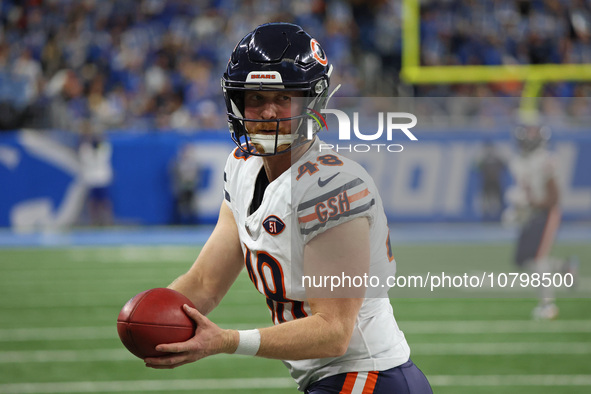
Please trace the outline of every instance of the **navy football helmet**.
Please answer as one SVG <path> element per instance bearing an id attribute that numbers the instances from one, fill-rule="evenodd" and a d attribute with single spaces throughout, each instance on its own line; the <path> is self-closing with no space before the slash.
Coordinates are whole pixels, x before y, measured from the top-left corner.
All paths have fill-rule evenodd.
<path id="1" fill-rule="evenodd" d="M 259 26 L 243 38 L 234 49 L 221 82 L 227 109 L 229 128 L 232 138 L 238 147 L 247 153 L 260 156 L 267 156 L 286 152 L 307 142 L 307 125 L 308 111 L 313 110 L 318 112 L 326 106 L 330 76 L 332 69 L 320 44 L 299 26 L 287 23 L 267 23 Z M 281 91 L 291 91 L 302 92 L 304 100 L 303 112 L 287 118 L 262 120 L 258 119 L 245 119 L 244 114 L 244 94 L 250 90 Z M 249 134 L 244 122 L 268 122 L 275 123 L 275 134 Z M 279 122 L 297 120 L 295 128 L 290 136 L 279 134 Z M 313 130 L 314 134 L 320 130 L 316 125 Z M 259 147 L 258 152 L 254 145 Z"/>

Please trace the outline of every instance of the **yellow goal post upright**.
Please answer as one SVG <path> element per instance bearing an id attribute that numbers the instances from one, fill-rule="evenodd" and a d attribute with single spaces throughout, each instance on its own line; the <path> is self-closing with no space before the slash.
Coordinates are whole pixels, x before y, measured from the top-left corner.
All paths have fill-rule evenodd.
<path id="1" fill-rule="evenodd" d="M 551 64 L 517 65 L 483 66 L 478 65 L 456 66 L 421 66 L 420 61 L 420 0 L 402 0 L 403 12 L 402 37 L 402 58 L 401 79 L 410 84 L 439 84 L 462 83 L 479 83 L 519 81 L 524 83 L 521 97 L 520 114 L 536 114 L 538 99 L 546 82 L 591 81 L 591 64 Z"/>

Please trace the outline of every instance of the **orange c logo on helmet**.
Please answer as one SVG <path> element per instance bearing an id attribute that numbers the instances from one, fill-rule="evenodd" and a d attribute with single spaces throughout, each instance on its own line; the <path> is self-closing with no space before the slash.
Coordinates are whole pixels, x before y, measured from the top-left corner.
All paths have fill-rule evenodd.
<path id="1" fill-rule="evenodd" d="M 311 39 L 310 44 L 311 48 L 314 59 L 320 63 L 321 65 L 326 66 L 328 62 L 327 58 L 324 51 L 316 39 Z"/>

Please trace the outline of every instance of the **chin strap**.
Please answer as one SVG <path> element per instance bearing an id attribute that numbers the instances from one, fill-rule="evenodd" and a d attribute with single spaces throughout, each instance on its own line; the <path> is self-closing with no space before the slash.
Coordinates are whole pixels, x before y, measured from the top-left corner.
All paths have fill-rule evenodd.
<path id="1" fill-rule="evenodd" d="M 275 149 L 276 134 L 250 134 L 250 139 L 252 144 L 256 144 L 262 147 L 264 151 L 259 153 L 273 153 Z M 277 148 L 282 145 L 290 145 L 296 140 L 297 136 L 289 134 L 281 134 L 277 136 Z"/>
<path id="2" fill-rule="evenodd" d="M 335 93 L 340 89 L 341 85 L 342 84 L 338 84 L 332 91 L 328 96 L 326 101 L 325 108 L 328 104 L 328 103 Z"/>

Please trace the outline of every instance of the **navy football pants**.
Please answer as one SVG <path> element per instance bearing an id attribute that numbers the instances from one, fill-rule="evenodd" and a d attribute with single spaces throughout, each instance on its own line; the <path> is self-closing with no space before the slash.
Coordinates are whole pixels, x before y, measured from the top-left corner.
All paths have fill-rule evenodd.
<path id="1" fill-rule="evenodd" d="M 433 392 L 427 379 L 420 369 L 410 360 L 405 363 L 397 367 L 384 371 L 362 372 L 352 372 L 335 375 L 318 381 L 310 385 L 305 392 L 307 394 L 417 394 L 432 394 Z"/>

